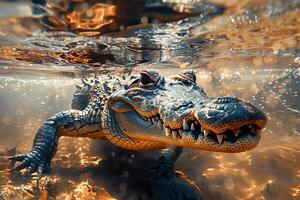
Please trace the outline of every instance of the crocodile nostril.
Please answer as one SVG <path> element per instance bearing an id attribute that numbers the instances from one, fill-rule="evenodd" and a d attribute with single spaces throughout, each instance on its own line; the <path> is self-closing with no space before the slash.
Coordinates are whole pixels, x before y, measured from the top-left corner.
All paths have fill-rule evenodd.
<path id="1" fill-rule="evenodd" d="M 221 104 L 226 103 L 236 103 L 242 101 L 240 99 L 233 97 L 220 97 L 222 98 L 217 98 L 215 101 L 215 103 Z"/>

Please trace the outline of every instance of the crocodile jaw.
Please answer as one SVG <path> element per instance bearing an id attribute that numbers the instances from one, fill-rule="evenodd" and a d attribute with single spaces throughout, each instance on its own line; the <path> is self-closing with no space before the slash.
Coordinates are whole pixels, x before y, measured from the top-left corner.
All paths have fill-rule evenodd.
<path id="1" fill-rule="evenodd" d="M 238 130 L 237 135 L 233 135 L 230 131 L 222 134 L 217 134 L 211 132 L 207 132 L 205 129 L 201 129 L 201 126 L 198 122 L 188 123 L 188 127 L 183 128 L 187 130 L 179 129 L 173 130 L 164 126 L 163 122 L 159 117 L 147 118 L 141 115 L 133 109 L 129 111 L 125 112 L 116 112 L 116 116 L 118 123 L 123 130 L 125 134 L 132 138 L 147 141 L 151 141 L 165 143 L 168 145 L 179 146 L 203 150 L 219 152 L 241 152 L 249 150 L 255 147 L 259 142 L 261 129 L 250 123 L 243 126 Z"/>

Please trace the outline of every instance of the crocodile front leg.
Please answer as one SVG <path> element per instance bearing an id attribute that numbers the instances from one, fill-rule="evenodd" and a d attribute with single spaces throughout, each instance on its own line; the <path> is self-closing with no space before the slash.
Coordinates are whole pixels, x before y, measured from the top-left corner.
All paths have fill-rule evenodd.
<path id="1" fill-rule="evenodd" d="M 29 174 L 36 172 L 40 175 L 50 172 L 50 164 L 51 160 L 54 156 L 57 150 L 58 143 L 59 137 L 63 136 L 80 137 L 100 138 L 99 139 L 106 137 L 102 134 L 100 114 L 94 109 L 87 109 L 82 111 L 74 110 L 64 111 L 56 114 L 52 117 L 47 120 L 40 128 L 37 133 L 34 140 L 33 145 L 31 152 L 16 156 L 11 158 L 12 161 L 17 161 L 22 163 L 12 169 L 14 171 L 18 171 L 26 168 Z"/>
<path id="2" fill-rule="evenodd" d="M 155 168 L 155 177 L 157 178 L 161 178 L 159 177 L 164 176 L 167 178 L 172 177 L 172 176 L 174 172 L 174 165 L 176 161 L 182 152 L 183 148 L 181 147 L 171 147 L 173 148 L 169 148 L 161 150 L 161 155 L 157 162 L 157 164 Z"/>

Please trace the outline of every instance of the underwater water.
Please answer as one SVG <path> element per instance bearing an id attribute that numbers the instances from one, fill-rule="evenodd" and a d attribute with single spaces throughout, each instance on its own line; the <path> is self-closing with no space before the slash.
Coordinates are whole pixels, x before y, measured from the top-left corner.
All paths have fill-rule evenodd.
<path id="1" fill-rule="evenodd" d="M 48 177 L 43 177 L 39 187 L 44 190 L 37 190 L 36 180 L 25 180 L 7 170 L 12 166 L 5 157 L 18 153 L 30 151 L 34 135 L 42 122 L 57 112 L 69 109 L 76 84 L 81 82 L 82 77 L 106 74 L 122 74 L 136 73 L 145 69 L 153 69 L 165 76 L 174 75 L 185 69 L 192 69 L 196 72 L 197 82 L 211 96 L 234 96 L 250 102 L 263 110 L 267 114 L 268 122 L 258 146 L 247 152 L 232 154 L 185 149 L 174 167 L 185 175 L 192 185 L 202 191 L 204 199 L 253 199 L 257 200 L 278 199 L 300 199 L 300 17 L 300 0 L 247 0 L 243 1 L 231 0 L 192 1 L 184 0 L 145 1 L 135 0 L 134 3 L 113 1 L 107 1 L 105 5 L 95 1 L 85 1 L 85 3 L 58 2 L 54 1 L 50 6 L 32 4 L 31 1 L 0 1 L 0 199 L 34 199 L 36 195 L 43 199 L 148 199 L 147 195 L 138 196 L 132 183 L 132 178 L 138 178 L 137 174 L 147 170 L 158 156 L 158 152 L 137 152 L 123 151 L 103 141 L 80 138 L 61 138 L 58 151 L 52 162 L 53 173 Z"/>

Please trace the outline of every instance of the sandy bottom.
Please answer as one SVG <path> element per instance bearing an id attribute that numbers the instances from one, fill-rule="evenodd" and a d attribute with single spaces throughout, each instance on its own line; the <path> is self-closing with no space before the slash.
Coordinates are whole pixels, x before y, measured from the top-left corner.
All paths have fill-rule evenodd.
<path id="1" fill-rule="evenodd" d="M 41 199 L 151 199 L 155 193 L 169 193 L 168 197 L 172 199 L 172 195 L 179 192 L 175 185 L 165 180 L 160 180 L 154 183 L 148 181 L 150 169 L 160 152 L 139 152 L 125 151 L 114 147 L 107 142 L 93 141 L 86 139 L 63 138 L 60 142 L 59 150 L 52 163 L 53 171 L 51 175 L 43 177 L 40 181 L 20 177 L 20 174 L 12 174 L 6 171 L 11 165 L 4 155 L 13 155 L 15 150 L 3 145 L 0 152 L 1 157 L 0 162 L 0 195 L 6 199 L 34 199 L 37 195 Z M 259 145 L 254 149 L 248 152 L 235 154 L 216 153 L 186 149 L 176 164 L 177 174 L 171 182 L 179 183 L 181 193 L 196 193 L 204 199 L 300 199 L 300 193 L 300 138 L 296 136 L 279 137 L 274 135 L 265 135 Z M 31 143 L 30 141 L 20 147 L 20 151 L 26 151 Z"/>

